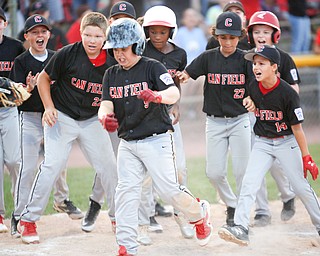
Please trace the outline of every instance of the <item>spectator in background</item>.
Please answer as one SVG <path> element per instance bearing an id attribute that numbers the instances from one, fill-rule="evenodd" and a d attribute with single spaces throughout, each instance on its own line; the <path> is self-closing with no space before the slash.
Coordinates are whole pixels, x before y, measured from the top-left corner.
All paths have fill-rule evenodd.
<path id="1" fill-rule="evenodd" d="M 306 12 L 307 8 L 307 0 L 288 0 L 288 20 L 290 24 L 291 28 L 291 53 L 305 53 L 310 51 L 311 37 L 311 22 L 309 17 Z"/>
<path id="2" fill-rule="evenodd" d="M 313 50 L 315 54 L 320 54 L 320 26 L 317 30 L 313 44 Z"/>
<path id="3" fill-rule="evenodd" d="M 278 4 L 278 0 L 260 0 L 261 9 L 265 11 L 269 11 L 275 14 L 279 20 L 284 20 L 285 18 L 283 14 L 283 10 L 281 10 L 280 6 Z"/>
<path id="4" fill-rule="evenodd" d="M 68 44 L 68 42 L 65 36 L 65 33 L 60 29 L 53 24 L 50 24 L 52 29 L 51 30 L 51 36 L 48 43 L 47 48 L 55 51 Z M 49 20 L 50 12 L 48 7 L 45 1 L 43 0 L 39 0 L 37 1 L 36 1 L 30 6 L 29 11 L 29 16 L 30 16 L 34 14 L 38 14 L 42 16 L 46 19 Z M 27 41 L 25 40 L 24 35 L 24 30 L 22 30 L 18 35 L 18 39 L 22 41 L 24 45 L 25 48 L 28 49 L 29 45 Z"/>
<path id="5" fill-rule="evenodd" d="M 72 8 L 74 11 L 74 18 L 76 19 L 78 18 L 77 13 L 77 11 L 81 4 L 82 5 L 88 5 L 91 10 L 93 11 L 97 11 L 99 0 L 72 0 Z M 106 17 L 108 17 L 107 15 Z"/>
<path id="6" fill-rule="evenodd" d="M 220 0 L 215 2 L 217 2 L 217 3 L 209 8 L 206 13 L 205 20 L 207 25 L 210 26 L 215 25 L 216 23 L 217 18 L 223 11 L 223 7 L 227 4 L 228 0 Z"/>
<path id="7" fill-rule="evenodd" d="M 10 4 L 10 0 L 3 0 L 5 1 L 0 1 L 0 6 L 4 11 L 7 18 L 7 26 L 5 30 L 4 31 L 4 35 L 11 37 L 15 37 L 17 35 L 13 35 L 11 25 L 13 22 L 10 18 L 10 8 L 9 10 Z M 20 5 L 20 1 L 18 0 L 16 0 L 17 4 L 16 20 L 14 22 L 16 23 L 17 27 L 17 31 L 19 31 L 23 29 L 24 28 L 25 16 L 24 18 L 25 12 L 25 6 Z"/>
<path id="8" fill-rule="evenodd" d="M 180 47 L 184 49 L 187 53 L 187 62 L 188 64 L 205 50 L 207 39 L 205 33 L 199 26 L 201 22 L 201 14 L 192 8 L 187 8 L 183 13 L 182 21 L 182 26 L 179 28 L 175 38 L 174 37 L 174 42 Z"/>
<path id="9" fill-rule="evenodd" d="M 69 43 L 74 43 L 82 40 L 81 37 L 80 30 L 80 26 L 82 18 L 89 12 L 92 11 L 88 5 L 80 5 L 77 10 L 77 20 L 75 20 L 73 24 L 70 27 L 66 34 L 66 37 Z"/>

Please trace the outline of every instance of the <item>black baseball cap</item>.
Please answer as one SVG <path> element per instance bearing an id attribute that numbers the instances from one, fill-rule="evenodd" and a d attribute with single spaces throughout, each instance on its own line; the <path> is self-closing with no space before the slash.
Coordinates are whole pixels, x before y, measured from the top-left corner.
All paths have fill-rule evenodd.
<path id="1" fill-rule="evenodd" d="M 36 14 L 31 16 L 25 21 L 24 32 L 26 33 L 33 28 L 37 26 L 43 26 L 47 27 L 48 30 L 51 30 L 51 27 L 47 20 L 42 16 L 38 14 Z"/>
<path id="2" fill-rule="evenodd" d="M 0 18 L 1 18 L 6 22 L 7 21 L 6 18 L 4 10 L 0 7 Z"/>
<path id="3" fill-rule="evenodd" d="M 32 13 L 42 13 L 49 10 L 48 6 L 47 5 L 44 1 L 35 1 L 31 6 L 29 12 Z"/>
<path id="4" fill-rule="evenodd" d="M 226 34 L 236 36 L 241 36 L 242 34 L 242 23 L 241 19 L 238 14 L 228 11 L 222 13 L 218 16 L 216 24 L 215 35 L 224 35 Z"/>
<path id="5" fill-rule="evenodd" d="M 278 50 L 274 46 L 264 45 L 264 46 L 250 50 L 244 57 L 246 60 L 253 61 L 254 57 L 254 56 L 258 55 L 263 57 L 269 60 L 274 63 L 276 63 L 279 67 L 280 63 L 280 54 Z"/>
<path id="6" fill-rule="evenodd" d="M 121 1 L 113 5 L 110 11 L 110 15 L 109 16 L 110 18 L 114 16 L 119 14 L 123 14 L 127 15 L 132 18 L 136 19 L 136 14 L 134 6 L 130 3 L 126 1 Z"/>
<path id="7" fill-rule="evenodd" d="M 228 2 L 225 6 L 224 5 L 223 12 L 230 11 L 228 10 L 232 7 L 235 7 L 239 9 L 244 13 L 245 13 L 244 7 L 243 6 L 241 2 L 237 1 L 232 1 Z"/>

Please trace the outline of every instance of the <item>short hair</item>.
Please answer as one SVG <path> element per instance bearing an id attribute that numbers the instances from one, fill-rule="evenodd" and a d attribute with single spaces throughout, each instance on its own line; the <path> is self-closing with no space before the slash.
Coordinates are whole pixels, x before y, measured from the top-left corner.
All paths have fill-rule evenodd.
<path id="1" fill-rule="evenodd" d="M 106 32 L 106 31 L 108 27 L 108 21 L 106 17 L 101 13 L 97 12 L 90 12 L 86 14 L 82 19 L 80 27 L 80 31 L 82 31 L 88 26 L 96 26 Z"/>
<path id="2" fill-rule="evenodd" d="M 215 32 L 216 30 L 216 26 L 212 26 L 211 29 L 211 33 L 213 37 L 217 40 L 218 40 L 218 37 Z M 247 36 L 247 32 L 246 29 L 242 29 L 241 32 L 241 36 L 239 36 L 239 40 L 240 40 L 246 37 Z"/>

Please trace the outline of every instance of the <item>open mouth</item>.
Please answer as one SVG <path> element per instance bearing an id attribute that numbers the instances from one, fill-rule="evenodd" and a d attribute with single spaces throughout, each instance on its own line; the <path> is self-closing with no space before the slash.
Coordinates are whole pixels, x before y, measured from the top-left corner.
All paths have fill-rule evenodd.
<path id="1" fill-rule="evenodd" d="M 258 71 L 259 72 L 255 72 L 254 74 L 257 79 L 261 77 L 262 73 Z"/>
<path id="2" fill-rule="evenodd" d="M 36 44 L 41 47 L 42 46 L 44 45 L 44 40 L 42 39 L 38 39 L 37 41 L 36 39 Z"/>

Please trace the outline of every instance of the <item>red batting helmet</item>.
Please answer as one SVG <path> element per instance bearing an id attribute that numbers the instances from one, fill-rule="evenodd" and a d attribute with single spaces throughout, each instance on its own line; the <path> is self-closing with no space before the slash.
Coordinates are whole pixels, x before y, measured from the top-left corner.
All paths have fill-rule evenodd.
<path id="1" fill-rule="evenodd" d="M 256 25 L 266 25 L 271 27 L 275 30 L 272 34 L 272 42 L 277 44 L 280 39 L 281 31 L 278 18 L 275 14 L 269 11 L 258 11 L 253 14 L 250 19 L 249 24 L 247 28 L 248 34 L 248 40 L 250 44 L 254 44 L 253 36 L 252 34 L 253 26 Z"/>

